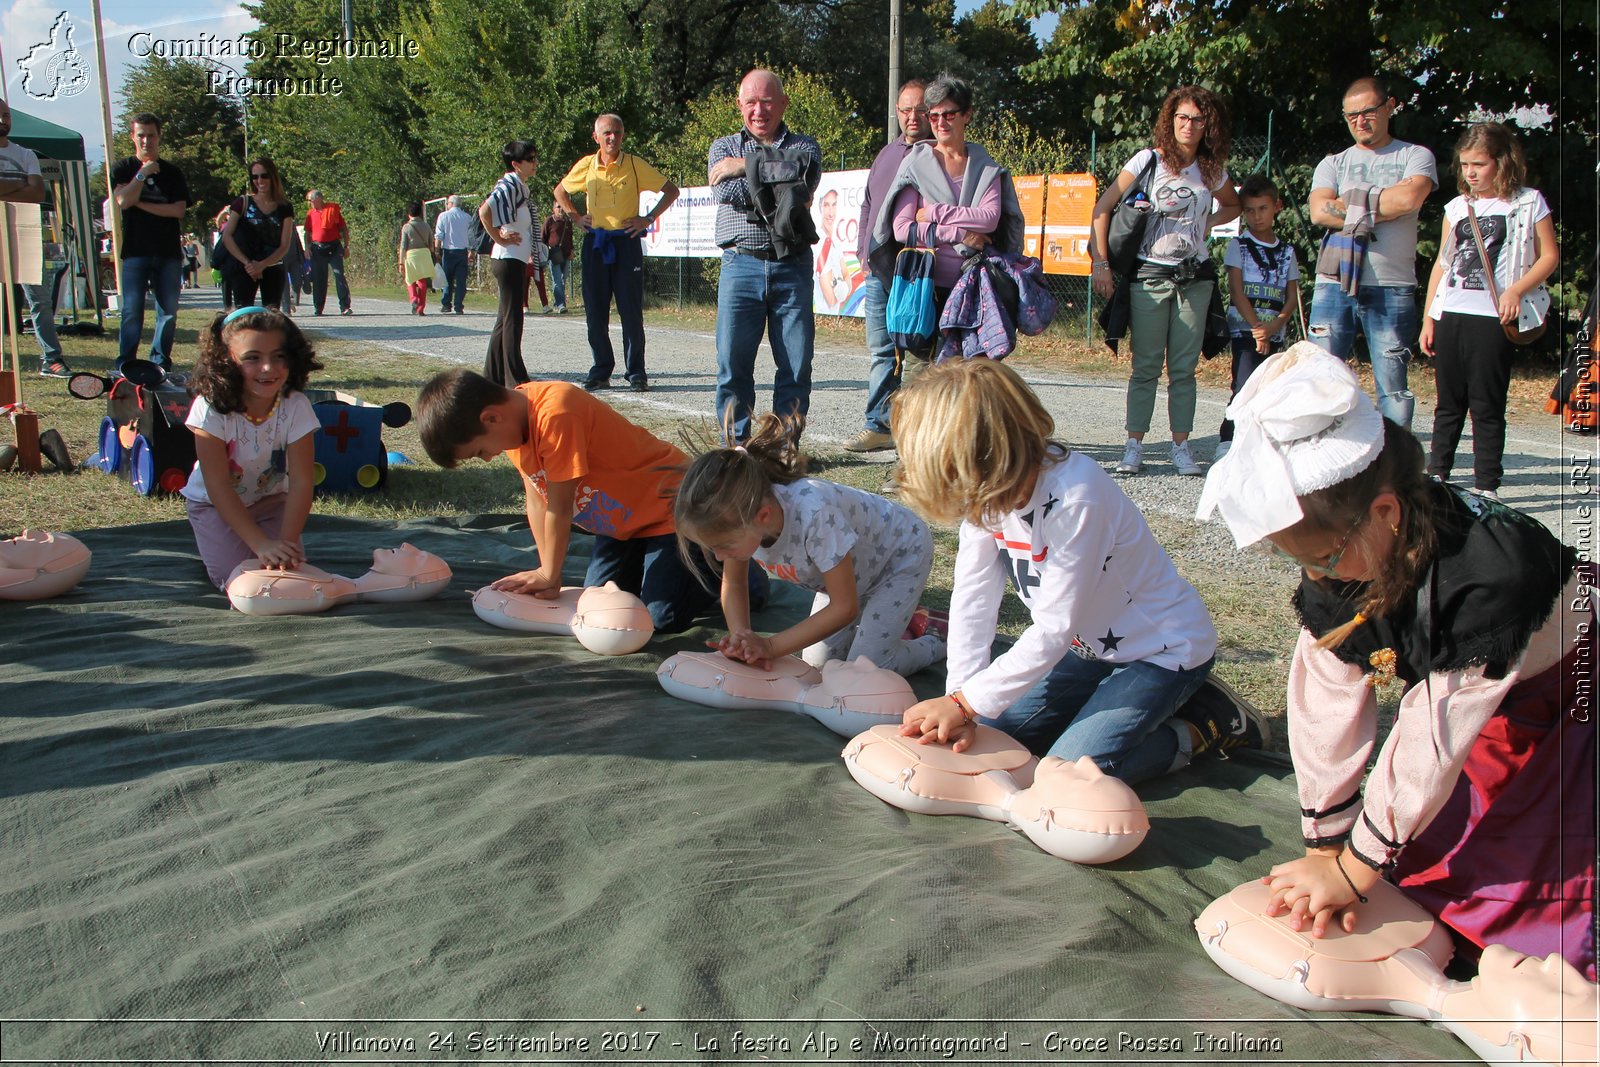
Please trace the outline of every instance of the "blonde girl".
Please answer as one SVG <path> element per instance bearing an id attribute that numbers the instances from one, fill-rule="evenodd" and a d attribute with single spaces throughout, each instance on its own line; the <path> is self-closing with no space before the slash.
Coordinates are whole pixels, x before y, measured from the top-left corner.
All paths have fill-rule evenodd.
<path id="1" fill-rule="evenodd" d="M 1419 344 L 1425 354 L 1435 359 L 1437 399 L 1427 472 L 1448 481 L 1465 418 L 1470 413 L 1473 424 L 1474 486 L 1479 492 L 1496 495 L 1502 481 L 1506 406 L 1514 347 L 1501 327 L 1517 323 L 1522 299 L 1543 283 L 1558 267 L 1560 254 L 1550 210 L 1540 191 L 1524 187 L 1526 166 L 1521 146 L 1507 128 L 1495 122 L 1471 125 L 1454 150 L 1460 195 L 1446 205 L 1438 257 L 1429 280 Z M 1475 219 L 1489 263 L 1485 265 L 1472 226 Z M 1492 297 L 1488 278 L 1492 274 L 1499 303 Z"/>
<path id="2" fill-rule="evenodd" d="M 766 668 L 778 657 L 800 652 L 811 665 L 865 656 L 876 665 L 908 676 L 943 657 L 944 639 L 936 632 L 908 633 L 932 565 L 932 537 L 927 525 L 904 507 L 873 494 L 828 481 L 804 477 L 805 461 L 792 442 L 798 435 L 789 422 L 769 412 L 757 419 L 747 445 L 704 452 L 691 463 L 678 489 L 673 516 L 687 558 L 693 543 L 721 564 L 721 601 L 729 633 L 712 644 L 730 658 Z M 809 618 L 769 637 L 752 630 L 748 598 L 749 568 L 752 562 L 771 575 L 817 593 Z"/>
<path id="3" fill-rule="evenodd" d="M 313 442 L 319 422 L 303 390 L 311 372 L 322 368 L 311 347 L 292 320 L 277 311 L 254 305 L 217 316 L 201 336 L 201 351 L 193 382 L 198 395 L 185 422 L 194 432 L 197 462 L 182 492 L 202 560 L 213 583 L 222 589 L 237 564 L 255 557 L 267 568 L 294 569 L 306 561 L 301 535 L 311 507 L 313 487 Z"/>
<path id="4" fill-rule="evenodd" d="M 916 704 L 905 713 L 902 733 L 965 750 L 975 737 L 974 723 L 982 722 L 1008 732 L 1036 753 L 1072 760 L 1088 755 L 1107 773 L 1134 783 L 1182 768 L 1198 750 L 1265 742 L 1265 728 L 1242 704 L 1173 716 L 1210 674 L 1217 632 L 1194 587 L 1182 579 L 1131 501 L 1096 462 L 1052 440 L 1054 420 L 1019 376 L 1003 364 L 977 360 L 942 364 L 897 394 L 892 425 L 900 453 L 902 498 L 930 519 L 961 522 L 950 613 L 946 695 Z M 1032 616 L 1032 623 L 1009 650 L 992 657 L 991 648 L 1007 579 Z"/>

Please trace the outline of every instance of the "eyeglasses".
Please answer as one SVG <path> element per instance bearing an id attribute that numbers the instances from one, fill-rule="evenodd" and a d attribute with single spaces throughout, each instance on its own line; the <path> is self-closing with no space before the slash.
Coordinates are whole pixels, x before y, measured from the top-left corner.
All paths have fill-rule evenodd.
<path id="1" fill-rule="evenodd" d="M 266 180 L 270 180 L 271 175 L 267 173 L 252 173 L 250 176 L 251 180 L 257 181 Z"/>
<path id="2" fill-rule="evenodd" d="M 964 114 L 964 111 L 957 109 L 937 111 L 928 111 L 927 114 L 930 121 L 934 123 L 943 124 L 953 122 L 955 117 Z"/>
<path id="3" fill-rule="evenodd" d="M 1297 564 L 1311 574 L 1326 577 L 1334 577 L 1340 563 L 1352 539 L 1356 533 L 1367 520 L 1369 514 L 1362 514 L 1352 525 L 1338 542 L 1325 561 L 1318 563 L 1311 563 L 1294 556 L 1280 548 L 1276 544 L 1272 544 L 1272 552 Z"/>
<path id="4" fill-rule="evenodd" d="M 924 106 L 918 106 L 916 107 L 897 107 L 898 114 L 903 115 L 914 115 L 929 116 L 929 109 Z"/>
<path id="5" fill-rule="evenodd" d="M 1343 112 L 1343 118 L 1347 123 L 1352 124 L 1362 120 L 1375 120 L 1385 109 L 1388 104 L 1381 104 L 1353 112 Z"/>
<path id="6" fill-rule="evenodd" d="M 1203 126 L 1207 124 L 1207 120 L 1205 116 L 1201 115 L 1192 115 L 1179 113 L 1174 115 L 1174 119 L 1175 123 L 1179 123 L 1196 126 Z"/>

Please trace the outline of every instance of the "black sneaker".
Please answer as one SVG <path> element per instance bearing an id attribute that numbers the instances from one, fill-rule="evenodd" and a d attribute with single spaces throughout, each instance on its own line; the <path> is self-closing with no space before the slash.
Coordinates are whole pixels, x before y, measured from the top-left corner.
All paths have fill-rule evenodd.
<path id="1" fill-rule="evenodd" d="M 1228 751 L 1239 748 L 1264 749 L 1271 741 L 1271 729 L 1262 713 L 1213 673 L 1196 692 L 1175 712 L 1175 717 L 1193 726 L 1201 738 L 1192 751 L 1194 756 L 1214 750 L 1225 759 Z"/>
<path id="2" fill-rule="evenodd" d="M 582 388 L 587 392 L 592 393 L 612 388 L 609 377 L 606 379 L 587 379 L 582 384 Z"/>
<path id="3" fill-rule="evenodd" d="M 68 378 L 72 377 L 72 372 L 66 363 L 60 359 L 52 359 L 41 362 L 40 375 L 44 377 L 59 378 Z"/>
<path id="4" fill-rule="evenodd" d="M 647 378 L 643 377 L 631 379 L 629 384 L 632 391 L 638 393 L 643 393 L 649 391 L 649 384 Z"/>

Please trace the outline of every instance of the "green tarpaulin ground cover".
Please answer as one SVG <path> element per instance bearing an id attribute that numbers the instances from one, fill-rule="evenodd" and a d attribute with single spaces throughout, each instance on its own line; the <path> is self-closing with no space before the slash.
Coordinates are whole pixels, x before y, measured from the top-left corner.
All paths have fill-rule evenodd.
<path id="1" fill-rule="evenodd" d="M 1198 947 L 1191 920 L 1210 900 L 1300 848 L 1294 786 L 1283 763 L 1249 756 L 1204 763 L 1141 789 L 1154 829 L 1139 851 L 1107 868 L 1074 867 L 993 822 L 906 815 L 859 789 L 838 758 L 844 741 L 808 718 L 767 711 L 727 712 L 679 702 L 660 691 L 653 670 L 671 652 L 700 647 L 712 628 L 654 641 L 637 655 L 600 659 L 569 638 L 495 630 L 473 616 L 468 592 L 529 562 L 526 523 L 506 516 L 399 525 L 313 517 L 307 540 L 315 564 L 352 577 L 368 569 L 372 549 L 409 541 L 448 560 L 456 576 L 441 599 L 421 604 L 350 605 L 316 617 L 245 618 L 205 583 L 186 524 L 167 523 L 80 534 L 96 557 L 80 588 L 57 601 L 0 604 L 7 675 L 0 730 L 0 1061 L 183 1060 L 442 1062 L 852 1062 L 1473 1062 L 1454 1038 L 1414 1022 L 1378 1016 L 1310 1016 L 1261 997 L 1216 969 Z M 776 629 L 805 611 L 810 598 L 790 588 L 757 622 Z M 579 582 L 588 542 L 576 537 L 567 578 Z M 913 679 L 920 692 L 941 691 L 936 671 Z"/>

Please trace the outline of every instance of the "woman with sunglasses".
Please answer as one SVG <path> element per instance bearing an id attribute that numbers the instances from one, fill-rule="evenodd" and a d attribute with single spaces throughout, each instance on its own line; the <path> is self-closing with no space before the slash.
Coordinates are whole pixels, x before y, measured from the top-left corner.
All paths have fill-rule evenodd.
<path id="1" fill-rule="evenodd" d="M 1004 251 L 1021 253 L 1021 217 L 1011 176 L 979 145 L 965 141 L 965 131 L 974 114 L 971 88 L 961 79 L 943 74 L 926 87 L 924 101 L 934 140 L 916 143 L 902 161 L 874 226 L 872 266 L 882 275 L 893 270 L 894 252 L 904 245 L 934 249 L 935 316 L 940 315 L 967 259 L 993 242 Z M 932 352 L 918 354 L 926 362 Z"/>
<path id="2" fill-rule="evenodd" d="M 1189 447 L 1196 403 L 1195 373 L 1204 336 L 1207 315 L 1218 281 L 1205 243 L 1212 227 L 1238 218 L 1241 207 L 1225 166 L 1232 144 L 1226 104 L 1211 91 L 1188 85 L 1168 93 L 1153 129 L 1153 146 L 1134 154 L 1094 205 L 1090 251 L 1093 291 L 1102 298 L 1126 301 L 1131 364 L 1126 403 L 1126 443 L 1122 459 L 1115 469 L 1118 475 L 1137 475 L 1143 468 L 1143 441 L 1150 428 L 1159 379 L 1165 365 L 1168 384 L 1168 421 L 1173 443 L 1172 464 L 1176 474 L 1198 477 L 1202 472 Z M 1112 211 L 1138 183 L 1148 215 L 1133 277 L 1115 278 L 1110 267 L 1109 237 Z"/>
<path id="3" fill-rule="evenodd" d="M 248 168 L 250 193 L 230 204 L 229 217 L 222 231 L 222 241 L 235 262 L 232 271 L 233 302 L 239 306 L 248 306 L 259 303 L 271 307 L 279 306 L 288 276 L 282 262 L 290 249 L 294 233 L 294 214 L 286 199 L 278 170 L 270 159 L 264 157 L 252 160 Z"/>
<path id="4" fill-rule="evenodd" d="M 1539 957 L 1556 952 L 1594 981 L 1595 757 L 1595 570 L 1535 520 L 1495 501 L 1427 478 L 1421 446 L 1409 431 L 1383 417 L 1344 362 L 1306 341 L 1264 363 L 1228 409 L 1236 424 L 1235 445 L 1207 476 L 1199 517 L 1219 512 L 1241 546 L 1264 540 L 1303 569 L 1294 604 L 1303 625 L 1290 667 L 1286 708 L 1307 852 L 1269 869 L 1270 911 L 1315 937 L 1353 928 L 1371 885 L 1387 878 L 1453 932 L 1461 956 L 1471 961 L 1491 942 Z M 1399 701 L 1386 737 L 1379 734 L 1379 698 L 1392 686 Z"/>

